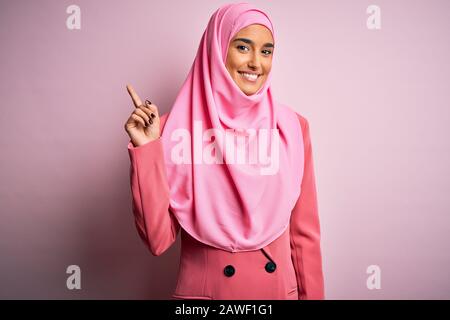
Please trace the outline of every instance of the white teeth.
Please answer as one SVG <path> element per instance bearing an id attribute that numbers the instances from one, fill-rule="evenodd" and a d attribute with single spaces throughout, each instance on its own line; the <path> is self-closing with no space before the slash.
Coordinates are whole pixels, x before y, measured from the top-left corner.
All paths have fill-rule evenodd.
<path id="1" fill-rule="evenodd" d="M 258 75 L 256 74 L 250 74 L 242 72 L 241 71 L 241 75 L 242 75 L 247 79 L 251 81 L 255 81 L 258 77 Z"/>

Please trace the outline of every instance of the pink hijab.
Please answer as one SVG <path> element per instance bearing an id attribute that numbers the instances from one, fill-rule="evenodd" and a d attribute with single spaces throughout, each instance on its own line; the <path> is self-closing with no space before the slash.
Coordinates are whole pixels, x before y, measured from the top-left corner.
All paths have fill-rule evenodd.
<path id="1" fill-rule="evenodd" d="M 248 3 L 233 3 L 224 5 L 214 12 L 203 35 L 193 64 L 168 116 L 161 136 L 170 192 L 170 209 L 184 230 L 197 240 L 211 246 L 231 252 L 256 250 L 264 247 L 280 236 L 289 224 L 291 212 L 299 196 L 303 172 L 303 141 L 301 127 L 296 113 L 289 108 L 274 101 L 270 87 L 271 71 L 262 87 L 254 95 L 245 95 L 233 80 L 225 66 L 229 42 L 239 30 L 251 24 L 260 24 L 268 27 L 275 41 L 273 26 L 269 17 L 261 10 Z"/>

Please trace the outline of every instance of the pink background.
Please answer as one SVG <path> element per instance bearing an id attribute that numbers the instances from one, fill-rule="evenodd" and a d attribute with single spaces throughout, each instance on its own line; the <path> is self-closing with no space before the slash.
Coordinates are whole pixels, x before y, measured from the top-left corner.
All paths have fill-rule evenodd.
<path id="1" fill-rule="evenodd" d="M 193 61 L 201 36 L 210 16 L 224 1 L 24 1 L 2 1 L 0 5 L 0 93 L 1 97 L 0 238 L 0 298 L 47 298 L 76 299 L 119 298 L 158 299 L 168 298 L 175 285 L 181 239 L 162 256 L 153 257 L 140 240 L 132 218 L 129 178 L 128 136 L 122 127 L 134 108 L 124 86 L 130 82 L 140 95 L 158 105 L 162 113 L 168 112 Z M 326 295 L 330 299 L 450 299 L 450 215 L 449 143 L 450 97 L 450 1 L 306 1 L 252 1 L 271 14 L 277 34 L 272 87 L 278 100 L 288 104 L 309 120 L 313 147 L 321 223 Z M 81 290 L 67 290 L 66 285 L 66 267 L 72 264 L 81 266 Z M 66 7 L 76 3 L 81 9 L 81 30 L 66 29 Z M 381 30 L 368 30 L 366 9 L 371 3 L 381 7 Z M 373 264 L 381 267 L 381 290 L 368 290 L 366 268 Z"/>

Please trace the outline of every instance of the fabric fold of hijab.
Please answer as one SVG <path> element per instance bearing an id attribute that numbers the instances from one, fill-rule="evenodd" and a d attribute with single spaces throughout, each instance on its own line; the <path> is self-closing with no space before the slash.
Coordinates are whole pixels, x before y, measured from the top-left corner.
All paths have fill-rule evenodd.
<path id="1" fill-rule="evenodd" d="M 272 71 L 268 74 L 264 84 L 255 94 L 247 95 L 236 84 L 226 68 L 226 60 L 229 43 L 238 31 L 251 24 L 261 24 L 270 30 L 275 41 L 273 25 L 268 15 L 261 10 L 246 2 L 223 5 L 213 13 L 204 32 L 194 61 L 169 113 L 161 136 L 170 194 L 170 209 L 184 230 L 202 243 L 231 252 L 256 250 L 264 247 L 281 235 L 289 224 L 291 212 L 300 194 L 304 160 L 302 131 L 296 113 L 286 106 L 274 101 L 270 87 Z"/>

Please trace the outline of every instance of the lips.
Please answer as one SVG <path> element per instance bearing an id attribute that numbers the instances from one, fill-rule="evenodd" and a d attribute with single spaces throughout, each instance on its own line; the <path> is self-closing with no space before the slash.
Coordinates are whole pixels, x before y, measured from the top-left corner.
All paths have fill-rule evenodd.
<path id="1" fill-rule="evenodd" d="M 238 72 L 242 77 L 242 78 L 251 82 L 256 82 L 256 80 L 262 75 L 254 72 L 240 71 L 238 71 Z"/>

